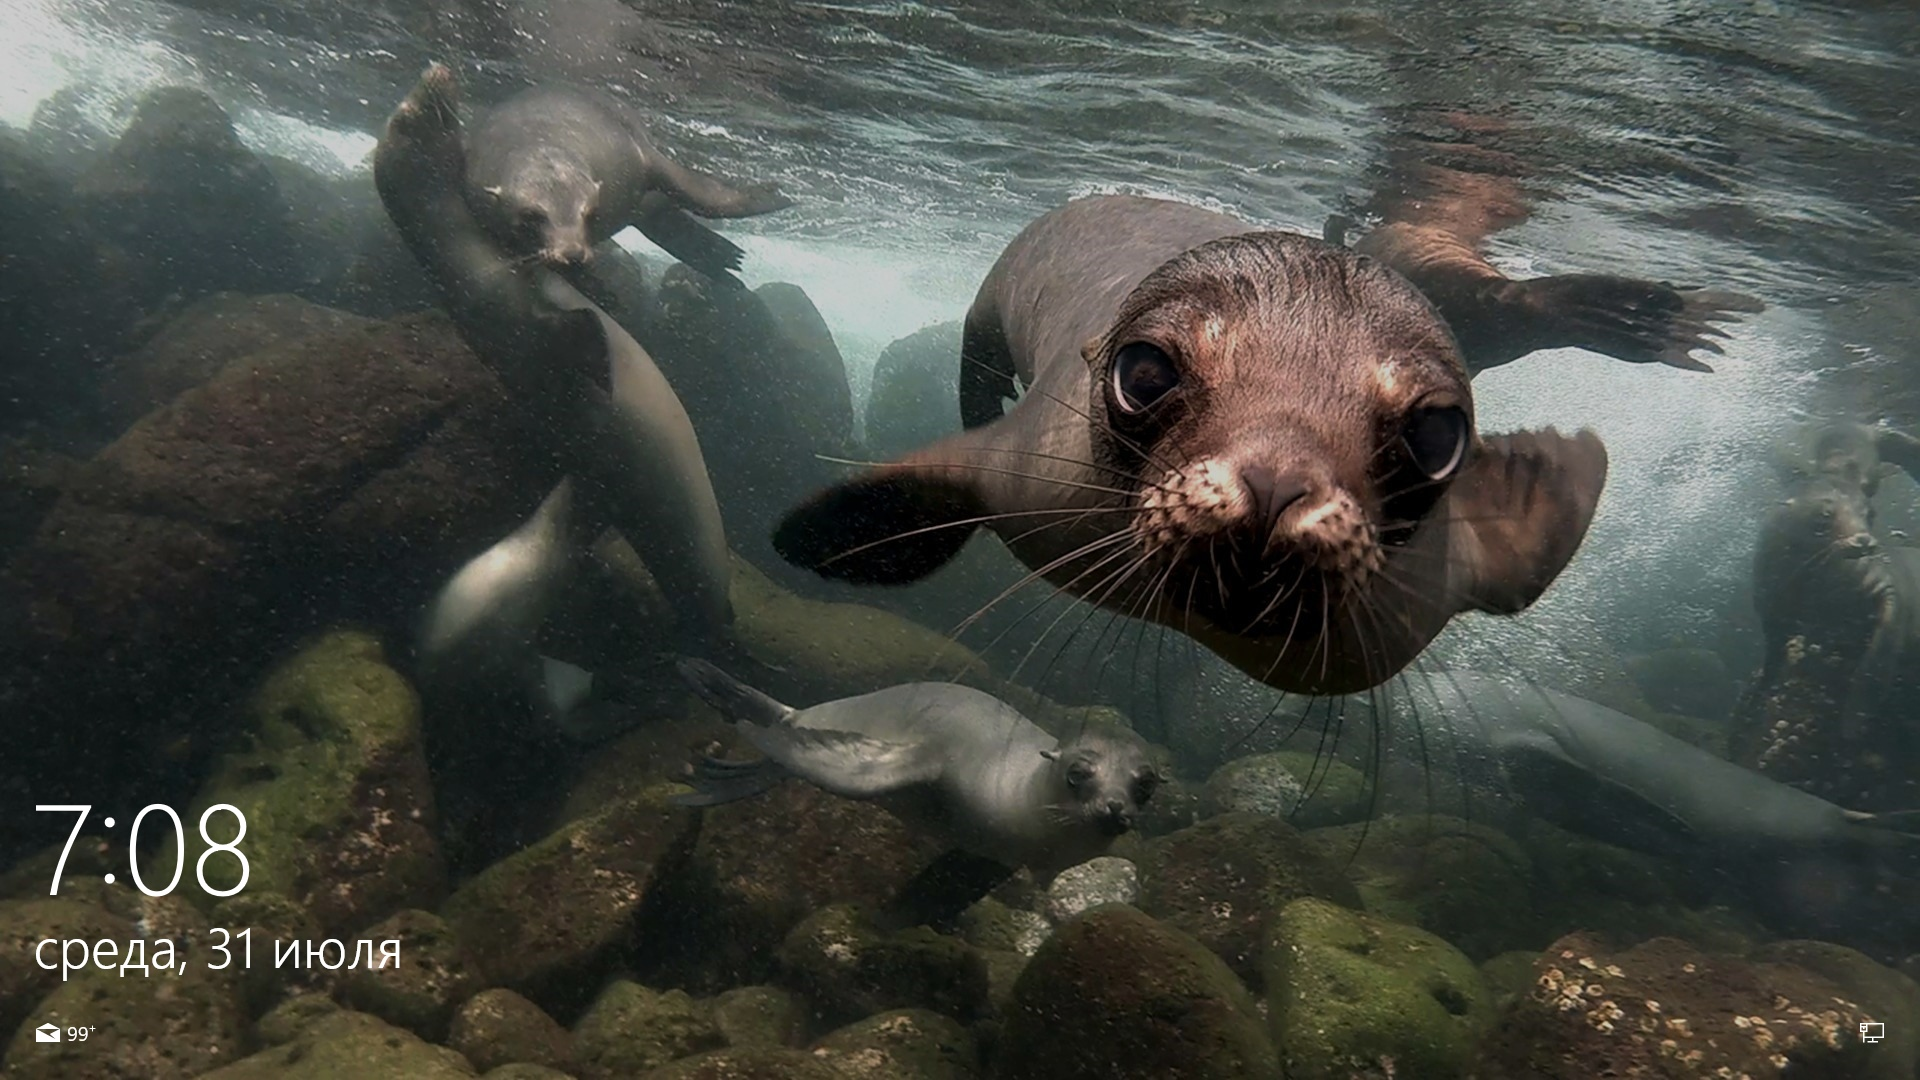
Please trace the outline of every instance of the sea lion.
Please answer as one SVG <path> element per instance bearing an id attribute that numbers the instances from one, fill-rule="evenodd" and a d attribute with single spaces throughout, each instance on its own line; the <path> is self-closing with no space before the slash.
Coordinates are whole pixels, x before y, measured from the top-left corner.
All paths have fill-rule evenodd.
<path id="1" fill-rule="evenodd" d="M 789 207 L 793 201 L 770 185 L 734 186 L 719 178 L 675 163 L 622 114 L 620 106 L 598 94 L 556 86 L 540 86 L 523 91 L 487 111 L 475 122 L 468 143 L 467 193 L 474 214 L 510 255 L 538 259 L 557 269 L 579 268 L 591 260 L 594 246 L 631 224 L 674 257 L 710 277 L 729 280 L 742 263 L 743 249 L 688 216 L 688 212 L 714 218 L 750 217 Z"/>
<path id="2" fill-rule="evenodd" d="M 735 727 L 766 760 L 742 763 L 705 759 L 697 770 L 695 795 L 679 797 L 685 805 L 708 806 L 757 795 L 792 775 L 844 798 L 878 801 L 897 815 L 956 849 L 1010 868 L 1027 867 L 1044 878 L 1099 855 L 1129 829 L 1162 780 L 1145 744 L 1124 727 L 1091 727 L 1065 742 L 1050 735 L 1010 706 L 986 692 L 951 683 L 907 683 L 798 710 L 782 704 L 703 661 L 685 658 L 677 666 L 691 688 Z"/>
<path id="3" fill-rule="evenodd" d="M 572 481 L 573 534 L 591 540 L 612 526 L 634 546 L 676 610 L 683 632 L 696 649 L 725 639 L 732 616 L 729 594 L 731 568 L 721 517 L 695 431 L 679 400 L 649 355 L 629 334 L 566 281 L 545 267 L 507 258 L 483 230 L 464 198 L 465 170 L 453 73 L 434 63 L 395 111 L 376 149 L 373 172 L 383 203 L 410 250 L 432 276 L 463 339 L 506 388 L 538 441 L 535 451 L 553 456 Z"/>
<path id="4" fill-rule="evenodd" d="M 1517 796 L 1528 811 L 1570 831 L 1643 852 L 1715 860 L 1766 860 L 1793 854 L 1845 850 L 1865 855 L 1919 842 L 1920 814 L 1869 814 L 1849 810 L 1714 755 L 1625 714 L 1571 694 L 1482 673 L 1455 670 L 1408 682 L 1404 715 L 1417 719 L 1424 751 L 1435 761 L 1456 757 L 1466 769 L 1491 768 L 1493 785 Z"/>
<path id="5" fill-rule="evenodd" d="M 785 517 L 773 539 L 783 558 L 826 576 L 875 585 L 913 582 L 953 558 L 977 525 L 990 527 L 1036 575 L 1096 604 L 1187 633 L 1250 675 L 1283 690 L 1322 695 L 1377 687 L 1411 662 L 1457 612 L 1516 613 L 1544 592 L 1581 544 L 1605 480 L 1606 451 L 1595 434 L 1542 431 L 1481 438 L 1474 429 L 1472 388 L 1447 324 L 1417 290 L 1382 264 L 1305 236 L 1269 230 L 1181 202 L 1109 195 L 1073 201 L 1031 223 L 1012 241 L 983 283 L 964 324 L 962 406 L 974 427 L 821 492 Z M 986 422 L 1015 375 L 1030 389 L 1008 413 Z"/>
<path id="6" fill-rule="evenodd" d="M 1447 142 L 1402 133 L 1390 139 L 1383 183 L 1364 210 L 1381 221 L 1353 246 L 1399 271 L 1430 299 L 1451 325 L 1470 373 L 1477 373 L 1543 349 L 1579 347 L 1634 363 L 1660 363 L 1688 370 L 1711 371 L 1711 366 L 1691 355 L 1697 350 L 1724 352 L 1713 339 L 1727 336 L 1719 325 L 1766 309 L 1756 298 L 1725 290 L 1688 288 L 1617 275 L 1575 273 L 1514 281 L 1492 266 L 1483 252 L 1487 236 L 1527 220 L 1531 203 L 1519 180 L 1528 170 L 1514 154 L 1464 141 L 1503 133 L 1508 125 L 1496 119 L 1460 113 L 1424 114 L 1417 119 L 1437 122 L 1446 129 Z M 1330 242 L 1343 243 L 1351 219 L 1333 214 L 1323 233 Z"/>

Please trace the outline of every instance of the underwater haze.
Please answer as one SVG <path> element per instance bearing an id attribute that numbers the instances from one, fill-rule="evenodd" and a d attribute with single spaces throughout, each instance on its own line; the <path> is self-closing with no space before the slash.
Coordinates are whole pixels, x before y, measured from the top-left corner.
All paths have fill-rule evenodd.
<path id="1" fill-rule="evenodd" d="M 1920 18 L 1911 3 L 1777 0 L 942 4 L 801 0 L 0 0 L 0 1073 L 24 1078 L 1171 1078 L 1583 1080 L 1594 1076 L 1920 1078 Z"/>

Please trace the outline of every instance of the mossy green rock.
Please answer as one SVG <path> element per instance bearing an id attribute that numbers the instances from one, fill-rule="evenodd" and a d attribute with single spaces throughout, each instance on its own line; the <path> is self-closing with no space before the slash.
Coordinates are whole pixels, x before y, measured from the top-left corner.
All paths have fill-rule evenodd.
<path id="1" fill-rule="evenodd" d="M 1289 902 L 1302 897 L 1317 897 L 1359 908 L 1360 896 L 1338 866 L 1285 821 L 1257 813 L 1239 810 L 1147 842 L 1139 867 L 1142 880 L 1139 908 L 1212 948 L 1233 970 L 1256 989 L 1260 986 L 1263 928 L 1267 920 Z"/>
<path id="2" fill-rule="evenodd" d="M 83 939 L 90 944 L 107 937 L 124 943 L 137 935 L 131 923 L 96 905 L 64 897 L 45 897 L 31 900 L 0 901 L 0 1033 L 12 1033 L 38 1002 L 62 983 L 61 970 L 45 971 L 35 959 L 35 949 L 43 939 Z M 60 948 L 58 944 L 47 948 L 49 957 Z"/>
<path id="3" fill-rule="evenodd" d="M 1427 931 L 1309 898 L 1286 906 L 1271 924 L 1266 955 L 1269 1019 L 1288 1080 L 1346 1080 L 1351 1077 L 1413 1076 L 1438 1080 L 1462 1075 L 1478 1038 L 1493 1018 L 1491 998 L 1472 962 L 1461 952 Z"/>
<path id="4" fill-rule="evenodd" d="M 773 986 L 752 986 L 733 989 L 719 995 L 712 1002 L 712 1019 L 730 1048 L 797 1046 L 802 1039 L 807 1025 L 807 1009 L 803 1002 L 789 991 Z"/>
<path id="5" fill-rule="evenodd" d="M 1017 982 L 1001 1040 L 998 1075 L 1007 1080 L 1232 1080 L 1279 1077 L 1277 1058 L 1248 989 L 1213 951 L 1189 936 L 1129 907 L 1114 905 L 1094 909 L 1060 927 L 1032 959 Z"/>
<path id="6" fill-rule="evenodd" d="M 229 980 L 205 969 L 201 953 L 182 975 L 169 972 L 145 975 L 95 970 L 63 983 L 31 1012 L 18 1028 L 7 1054 L 6 1077 L 38 1080 L 188 1080 L 241 1057 L 247 1023 Z M 36 1044 L 33 1029 L 45 1023 L 93 1028 L 87 1039 L 51 1045 Z"/>
<path id="7" fill-rule="evenodd" d="M 1563 934 L 1580 931 L 1596 934 L 1620 948 L 1656 937 L 1675 937 L 1690 941 L 1711 952 L 1740 954 L 1772 936 L 1759 922 L 1725 908 L 1704 906 L 1717 885 L 1710 874 L 1690 872 L 1693 868 L 1584 837 L 1539 821 L 1528 821 L 1521 836 L 1534 868 L 1533 900 L 1539 929 L 1535 940 L 1524 943 L 1535 948 Z"/>
<path id="8" fill-rule="evenodd" d="M 400 963 L 384 962 L 377 968 L 360 967 L 347 972 L 340 985 L 340 997 L 348 1006 L 410 1030 L 431 1042 L 444 1042 L 453 1011 L 482 986 L 476 966 L 449 926 L 435 914 L 421 911 L 403 911 L 365 931 L 362 936 L 378 945 L 392 939 L 399 942 Z"/>
<path id="9" fill-rule="evenodd" d="M 1905 974 L 1882 965 L 1854 949 L 1826 942 L 1803 940 L 1774 942 L 1756 949 L 1745 958 L 1756 963 L 1789 964 L 1832 981 L 1843 990 L 1844 995 L 1886 1026 L 1883 1041 L 1874 1047 L 1872 1077 L 1903 1080 L 1916 1076 L 1920 1057 L 1920 985 Z"/>
<path id="10" fill-rule="evenodd" d="M 638 1080 L 844 1080 L 844 1076 L 827 1057 L 803 1050 L 761 1049 L 729 1049 L 705 1053 L 677 1061 L 642 1075 Z"/>
<path id="11" fill-rule="evenodd" d="M 255 1026 L 255 1037 L 259 1043 L 269 1047 L 280 1046 L 294 1041 L 311 1024 L 341 1012 L 341 1008 L 330 996 L 319 993 L 302 993 L 287 998 L 258 1020 Z"/>
<path id="12" fill-rule="evenodd" d="M 250 940 L 256 949 L 270 950 L 276 941 L 319 940 L 324 937 L 310 915 L 297 903 L 277 893 L 248 889 L 215 905 L 207 918 L 211 925 L 229 929 L 234 934 L 250 929 Z M 257 1017 L 271 1010 L 286 996 L 311 991 L 330 990 L 339 974 L 319 966 L 281 969 L 269 963 L 248 964 L 235 974 L 248 1015 Z"/>
<path id="13" fill-rule="evenodd" d="M 1296 751 L 1282 751 L 1243 756 L 1220 766 L 1206 782 L 1202 803 L 1203 813 L 1210 815 L 1247 811 L 1284 819 L 1297 828 L 1304 829 L 1348 823 L 1366 818 L 1371 799 L 1364 776 L 1355 768 L 1343 762 Z"/>
<path id="14" fill-rule="evenodd" d="M 710 1004 L 694 1000 L 681 990 L 660 992 L 625 979 L 610 982 L 573 1029 L 580 1074 L 586 1080 L 624 1080 L 678 1059 L 722 1047 L 725 1040 L 712 1018 Z"/>
<path id="15" fill-rule="evenodd" d="M 664 784 L 616 802 L 596 814 L 565 825 L 541 841 L 493 865 L 462 885 L 443 907 L 441 914 L 474 957 L 485 983 L 515 989 L 555 1015 L 573 1015 L 633 943 L 635 916 L 656 886 L 661 867 L 692 834 L 697 821 L 691 812 L 666 801 L 679 788 Z"/>
<path id="16" fill-rule="evenodd" d="M 1479 969 L 1484 984 L 1493 996 L 1496 1007 L 1503 1006 L 1514 998 L 1531 990 L 1535 976 L 1534 964 L 1537 954 L 1527 950 L 1516 950 L 1500 954 L 1480 964 Z"/>
<path id="17" fill-rule="evenodd" d="M 293 1041 L 251 1056 L 204 1075 L 199 1080 L 387 1080 L 465 1080 L 476 1075 L 470 1064 L 454 1051 L 427 1043 L 408 1032 L 361 1013 L 343 1011 L 307 1025 Z"/>
<path id="18" fill-rule="evenodd" d="M 1052 932 L 1052 927 L 1045 917 L 1029 910 L 1010 907 L 990 895 L 978 901 L 962 912 L 958 926 L 967 943 L 981 949 L 1010 951 L 1031 956 Z"/>
<path id="19" fill-rule="evenodd" d="M 451 1024 L 447 1044 L 467 1058 L 479 1070 L 490 1070 L 509 1063 L 536 1064 L 568 1073 L 577 1067 L 573 1036 L 532 1002 L 508 989 L 490 989 L 474 996 L 457 1010 Z"/>
<path id="20" fill-rule="evenodd" d="M 185 815 L 189 871 L 208 848 L 196 826 L 207 807 L 227 803 L 244 814 L 246 833 L 237 845 L 248 863 L 246 890 L 276 892 L 302 905 L 326 933 L 351 932 L 401 907 L 435 907 L 445 890 L 445 871 L 432 831 L 435 808 L 420 739 L 420 705 L 412 687 L 386 663 L 379 641 L 360 631 L 340 631 L 325 636 L 279 665 L 250 701 L 252 748 L 226 756 Z M 236 857 L 217 853 L 205 861 L 205 880 L 214 890 L 233 890 L 240 882 L 241 867 Z M 238 829 L 232 813 L 218 812 L 206 823 L 216 841 L 232 842 Z M 210 906 L 217 898 L 201 892 L 197 873 L 184 875 L 181 890 Z M 155 864 L 170 871 L 176 857 L 169 843 Z"/>
<path id="21" fill-rule="evenodd" d="M 922 926 L 886 934 L 875 931 L 850 905 L 834 905 L 818 911 L 793 929 L 777 953 L 785 982 L 812 1002 L 817 1018 L 832 1026 L 886 1010 L 921 1006 L 967 1020 L 986 1013 L 990 984 L 983 955 L 959 940 Z"/>
<path id="22" fill-rule="evenodd" d="M 483 1074 L 483 1080 L 575 1080 L 572 1074 L 546 1066 L 531 1063 L 519 1062 L 500 1066 Z"/>
<path id="23" fill-rule="evenodd" d="M 1476 959 L 1544 944 L 1534 909 L 1531 863 L 1523 847 L 1496 830 L 1445 815 L 1387 816 L 1371 822 L 1314 830 L 1307 836 L 1328 859 L 1349 863 L 1366 911 L 1434 933 Z"/>
<path id="24" fill-rule="evenodd" d="M 884 1012 L 835 1031 L 819 1040 L 814 1048 L 848 1080 L 967 1080 L 980 1074 L 978 1047 L 964 1026 L 950 1018 L 928 1010 L 908 1009 Z"/>

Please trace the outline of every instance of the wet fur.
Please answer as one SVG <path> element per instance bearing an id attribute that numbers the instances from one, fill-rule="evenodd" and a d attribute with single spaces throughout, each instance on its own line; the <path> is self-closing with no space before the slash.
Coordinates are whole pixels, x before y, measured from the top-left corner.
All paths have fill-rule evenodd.
<path id="1" fill-rule="evenodd" d="M 964 325 L 962 405 L 970 430 L 827 490 L 789 514 L 774 537 L 782 557 L 831 577 L 872 584 L 900 584 L 921 578 L 955 555 L 977 523 L 992 529 L 1036 575 L 1098 605 L 1186 632 L 1252 676 L 1288 692 L 1345 693 L 1377 686 L 1404 668 L 1459 611 L 1518 612 L 1539 596 L 1579 548 L 1605 479 L 1606 454 L 1597 436 L 1534 432 L 1473 440 L 1450 483 L 1414 485 L 1396 482 L 1397 422 L 1416 403 L 1452 403 L 1473 416 L 1469 378 L 1445 322 L 1418 292 L 1384 265 L 1305 236 L 1261 231 L 1240 220 L 1173 201 L 1115 196 L 1077 200 L 1036 220 L 1013 241 L 984 281 Z M 1106 382 L 1114 352 L 1143 340 L 1176 357 L 1183 380 L 1145 429 L 1110 414 Z M 1266 534 L 1239 477 L 1251 465 L 1303 480 L 1311 491 Z M 1028 390 L 1003 417 L 999 400 L 1018 379 Z"/>

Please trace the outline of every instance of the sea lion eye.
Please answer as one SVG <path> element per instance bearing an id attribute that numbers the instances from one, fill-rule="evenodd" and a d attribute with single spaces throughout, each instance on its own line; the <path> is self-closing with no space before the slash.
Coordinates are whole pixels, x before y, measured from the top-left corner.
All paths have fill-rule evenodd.
<path id="1" fill-rule="evenodd" d="M 1116 353 L 1112 368 L 1112 394 L 1119 408 L 1125 413 L 1136 414 L 1147 410 L 1179 384 L 1179 373 L 1171 358 L 1160 348 L 1145 342 L 1134 342 L 1124 346 Z"/>
<path id="2" fill-rule="evenodd" d="M 1077 761 L 1070 766 L 1067 773 L 1066 780 L 1071 789 L 1079 789 L 1092 779 L 1093 769 L 1089 764 L 1083 761 Z"/>
<path id="3" fill-rule="evenodd" d="M 1469 440 L 1468 423 L 1464 410 L 1454 406 L 1418 407 L 1407 418 L 1401 437 L 1416 468 L 1430 480 L 1439 481 L 1450 477 L 1462 462 Z"/>
<path id="4" fill-rule="evenodd" d="M 1155 774 L 1149 773 L 1135 779 L 1132 795 L 1133 800 L 1136 805 L 1144 805 L 1149 802 L 1158 787 L 1159 779 Z"/>

